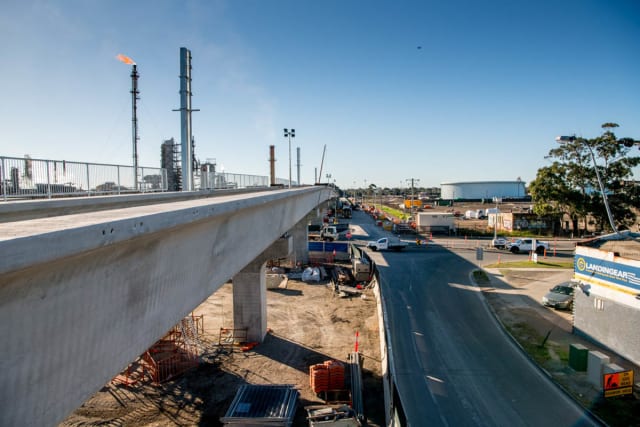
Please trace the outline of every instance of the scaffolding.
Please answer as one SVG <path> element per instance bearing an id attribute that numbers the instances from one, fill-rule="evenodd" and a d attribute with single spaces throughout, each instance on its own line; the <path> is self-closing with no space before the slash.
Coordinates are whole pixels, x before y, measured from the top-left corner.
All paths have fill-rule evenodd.
<path id="1" fill-rule="evenodd" d="M 167 172 L 167 186 L 169 191 L 180 191 L 182 187 L 181 152 L 181 148 L 180 144 L 176 144 L 174 138 L 164 141 L 161 148 L 161 165 Z"/>
<path id="2" fill-rule="evenodd" d="M 111 383 L 130 386 L 149 381 L 155 384 L 159 384 L 180 375 L 186 371 L 200 364 L 203 347 L 200 338 L 204 331 L 203 315 L 196 316 L 193 313 L 183 319 L 158 341 L 117 376 L 113 379 Z"/>

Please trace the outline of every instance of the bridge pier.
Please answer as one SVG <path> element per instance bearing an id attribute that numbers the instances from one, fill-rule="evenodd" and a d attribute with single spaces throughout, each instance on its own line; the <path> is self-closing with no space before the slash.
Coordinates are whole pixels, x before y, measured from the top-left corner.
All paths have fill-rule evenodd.
<path id="1" fill-rule="evenodd" d="M 266 286 L 266 261 L 288 256 L 292 251 L 293 237 L 287 236 L 278 240 L 254 259 L 233 277 L 233 329 L 247 329 L 247 342 L 262 342 L 266 333 L 267 327 Z"/>
<path id="2" fill-rule="evenodd" d="M 309 260 L 308 241 L 308 221 L 304 218 L 296 224 L 290 231 L 290 233 L 293 238 L 293 247 L 292 262 L 294 266 L 300 264 L 307 264 Z"/>

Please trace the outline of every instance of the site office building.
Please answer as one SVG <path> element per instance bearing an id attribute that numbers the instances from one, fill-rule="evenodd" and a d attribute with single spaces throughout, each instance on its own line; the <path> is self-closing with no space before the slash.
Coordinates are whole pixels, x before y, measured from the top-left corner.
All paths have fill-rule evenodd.
<path id="1" fill-rule="evenodd" d="M 640 334 L 637 329 L 640 324 L 640 234 L 624 231 L 577 243 L 574 261 L 574 274 L 580 285 L 575 291 L 574 308 L 574 332 L 603 345 L 637 365 L 640 365 Z"/>

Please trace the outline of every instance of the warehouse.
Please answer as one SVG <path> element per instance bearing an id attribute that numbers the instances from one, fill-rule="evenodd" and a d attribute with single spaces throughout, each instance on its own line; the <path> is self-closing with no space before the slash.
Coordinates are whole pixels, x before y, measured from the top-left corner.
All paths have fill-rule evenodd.
<path id="1" fill-rule="evenodd" d="M 514 181 L 489 181 L 467 182 L 457 182 L 441 183 L 441 198 L 445 200 L 484 200 L 491 201 L 494 197 L 505 199 L 522 199 L 526 196 L 525 187 L 525 183 L 519 179 Z"/>
<path id="2" fill-rule="evenodd" d="M 636 364 L 640 364 L 640 335 L 637 330 L 640 323 L 640 233 L 623 232 L 612 234 L 578 244 L 576 248 L 574 272 L 579 285 L 574 298 L 574 328 L 575 332 L 602 344 Z"/>

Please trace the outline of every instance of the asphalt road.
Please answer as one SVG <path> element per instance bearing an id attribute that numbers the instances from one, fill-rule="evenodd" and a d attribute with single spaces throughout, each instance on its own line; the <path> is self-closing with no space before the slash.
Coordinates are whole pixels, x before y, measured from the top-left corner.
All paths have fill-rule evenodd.
<path id="1" fill-rule="evenodd" d="M 403 252 L 370 253 L 380 272 L 382 297 L 384 301 L 390 351 L 394 364 L 392 371 L 408 424 L 414 426 L 539 426 L 546 425 L 563 426 L 600 425 L 590 419 L 586 412 L 548 379 L 512 342 L 489 311 L 479 289 L 472 284 L 470 274 L 475 267 L 472 250 L 461 256 L 441 246 L 431 244 L 426 248 L 413 245 Z M 369 218 L 357 216 L 352 223 L 360 223 L 363 231 L 373 239 L 383 233 Z"/>

